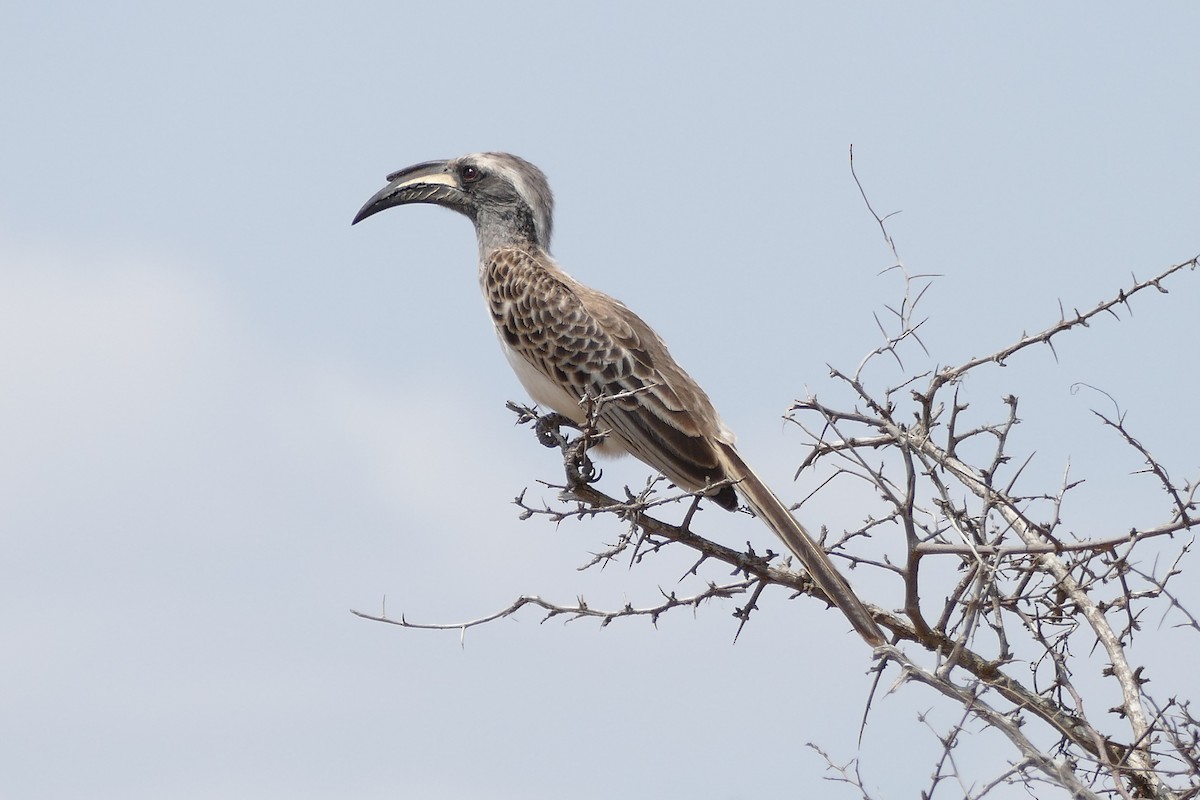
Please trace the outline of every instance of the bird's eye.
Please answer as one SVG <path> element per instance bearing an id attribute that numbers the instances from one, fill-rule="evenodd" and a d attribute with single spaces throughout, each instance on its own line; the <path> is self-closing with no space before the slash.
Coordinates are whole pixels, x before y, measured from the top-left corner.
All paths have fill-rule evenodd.
<path id="1" fill-rule="evenodd" d="M 471 183 L 477 181 L 481 176 L 480 170 L 476 167 L 472 165 L 467 165 L 461 168 L 461 178 L 464 183 Z"/>

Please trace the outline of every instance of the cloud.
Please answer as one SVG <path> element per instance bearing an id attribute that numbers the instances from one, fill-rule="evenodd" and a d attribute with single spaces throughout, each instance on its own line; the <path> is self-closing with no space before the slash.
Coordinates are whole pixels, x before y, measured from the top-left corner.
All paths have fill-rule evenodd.
<path id="1" fill-rule="evenodd" d="M 222 480 L 293 476 L 304 462 L 335 483 L 354 484 L 368 502 L 410 510 L 413 499 L 449 496 L 455 476 L 464 473 L 463 449 L 477 447 L 486 436 L 437 375 L 418 386 L 403 384 L 397 370 L 369 372 L 369 365 L 328 352 L 298 352 L 277 334 L 240 317 L 231 298 L 202 272 L 156 257 L 53 252 L 0 254 L 0 356 L 7 388 L 0 396 L 0 418 L 5 440 L 4 479 L 22 486 L 24 495 L 46 498 L 66 484 L 90 496 L 119 490 L 132 491 L 141 480 L 161 484 L 171 473 L 199 488 Z"/>

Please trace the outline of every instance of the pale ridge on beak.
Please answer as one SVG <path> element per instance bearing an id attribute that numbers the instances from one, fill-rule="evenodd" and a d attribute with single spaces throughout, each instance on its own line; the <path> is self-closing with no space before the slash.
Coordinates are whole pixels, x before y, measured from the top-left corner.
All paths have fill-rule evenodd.
<path id="1" fill-rule="evenodd" d="M 387 175 L 387 185 L 368 200 L 352 219 L 352 225 L 390 207 L 411 203 L 452 203 L 462 196 L 456 177 L 448 170 L 449 161 L 441 160 L 421 163 Z"/>

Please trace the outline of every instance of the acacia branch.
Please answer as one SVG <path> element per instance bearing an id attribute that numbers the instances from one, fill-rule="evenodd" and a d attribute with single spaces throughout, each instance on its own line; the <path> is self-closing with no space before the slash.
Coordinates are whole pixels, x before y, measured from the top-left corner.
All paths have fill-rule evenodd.
<path id="1" fill-rule="evenodd" d="M 1065 761 L 1051 758 L 1023 734 L 1018 723 L 1008 715 L 1000 713 L 983 699 L 979 691 L 968 687 L 960 686 L 942 676 L 933 674 L 914 663 L 902 652 L 895 648 L 889 648 L 888 658 L 901 665 L 903 672 L 902 679 L 919 682 L 954 700 L 1004 735 L 1011 741 L 1028 765 L 1039 770 L 1072 793 L 1073 800 L 1099 800 L 1099 796 L 1080 781 Z"/>
<path id="2" fill-rule="evenodd" d="M 417 623 L 408 621 L 403 614 L 398 618 L 388 616 L 385 609 L 378 614 L 350 610 L 354 615 L 364 619 L 398 626 L 404 628 L 430 630 L 458 630 L 464 633 L 468 629 L 513 616 L 528 605 L 547 611 L 541 623 L 564 615 L 567 622 L 585 618 L 598 619 L 603 628 L 615 619 L 625 617 L 648 617 L 655 626 L 661 615 L 674 609 L 688 607 L 695 609 L 709 600 L 730 598 L 745 592 L 756 581 L 744 580 L 721 585 L 709 583 L 708 588 L 695 595 L 680 597 L 674 593 L 661 590 L 664 600 L 659 604 L 640 608 L 628 603 L 622 608 L 615 610 L 593 609 L 580 597 L 573 606 L 555 603 L 538 596 L 524 595 L 502 610 L 475 619 L 450 623 Z"/>
<path id="3" fill-rule="evenodd" d="M 1160 283 L 1182 269 L 1195 269 L 1200 263 L 1200 253 L 1190 259 L 1171 266 L 1159 275 L 1143 281 L 1136 281 L 1128 290 L 1122 290 L 1113 298 L 1102 302 L 1089 311 L 1081 313 L 1077 309 L 1073 318 L 1062 317 L 1059 322 L 1036 334 L 1024 336 L 1016 342 L 988 355 L 971 359 L 957 366 L 945 368 L 936 374 L 929 390 L 930 395 L 943 385 L 957 379 L 975 367 L 991 362 L 1002 364 L 1012 355 L 1030 346 L 1041 343 L 1050 344 L 1052 337 L 1079 326 L 1086 326 L 1091 319 L 1104 312 L 1115 313 L 1111 310 L 1118 305 L 1127 305 L 1130 298 L 1148 288 L 1153 287 L 1163 294 L 1168 292 Z"/>

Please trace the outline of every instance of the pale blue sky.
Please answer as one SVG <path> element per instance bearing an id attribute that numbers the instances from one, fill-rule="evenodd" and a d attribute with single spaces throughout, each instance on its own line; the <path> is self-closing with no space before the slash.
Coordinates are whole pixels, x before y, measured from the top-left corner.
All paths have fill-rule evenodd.
<path id="1" fill-rule="evenodd" d="M 648 623 L 541 625 L 533 613 L 458 637 L 375 626 L 347 613 L 380 607 L 432 622 L 484 615 L 526 592 L 601 606 L 651 602 L 689 563 L 677 555 L 636 570 L 574 571 L 615 529 L 611 523 L 562 526 L 519 522 L 509 500 L 537 478 L 558 478 L 555 457 L 514 426 L 503 401 L 523 398 L 495 343 L 477 292 L 470 224 L 438 208 L 397 209 L 352 229 L 348 221 L 391 169 L 475 150 L 513 150 L 543 167 L 558 196 L 555 254 L 572 274 L 623 299 L 659 329 L 739 434 L 746 455 L 793 500 L 813 487 L 788 484 L 802 441 L 778 421 L 791 399 L 810 390 L 836 397 L 825 364 L 852 369 L 879 340 L 871 315 L 900 296 L 887 251 L 847 171 L 849 145 L 875 207 L 885 214 L 910 270 L 943 275 L 927 296 L 925 340 L 938 364 L 978 355 L 1057 319 L 1058 301 L 1083 308 L 1199 250 L 1200 13 L 1193 4 L 1121 4 L 720 7 L 708 4 L 349 3 L 304 10 L 290 3 L 15 3 L 0 12 L 0 371 L 0 796 L 7 798 L 529 798 L 856 796 L 827 782 L 809 740 L 849 760 L 868 686 L 866 654 L 818 604 L 771 597 L 735 647 L 732 605 Z M 1126 477 L 1140 466 L 1088 413 L 1103 402 L 1069 391 L 1080 380 L 1115 394 L 1136 432 L 1180 478 L 1196 474 L 1196 274 L 1135 302 L 1132 320 L 1105 320 L 1042 349 L 970 380 L 963 391 L 982 411 L 1013 391 L 1024 400 L 1016 446 L 1039 453 L 1029 475 L 1055 488 L 1069 459 L 1082 488 L 1078 531 L 1100 535 L 1166 518 L 1162 495 Z M 885 797 L 912 797 L 923 787 L 937 743 L 914 716 L 956 717 L 927 692 L 911 687 L 878 702 L 863 744 L 867 781 Z M 771 542 L 752 521 L 706 514 L 710 534 L 731 544 Z M 834 529 L 855 525 L 870 511 L 830 495 L 811 511 Z M 985 733 L 963 757 L 991 778 L 1008 752 Z M 608 489 L 646 477 L 630 462 L 609 468 Z M 1163 645 L 1196 660 L 1195 638 L 1162 636 Z"/>

